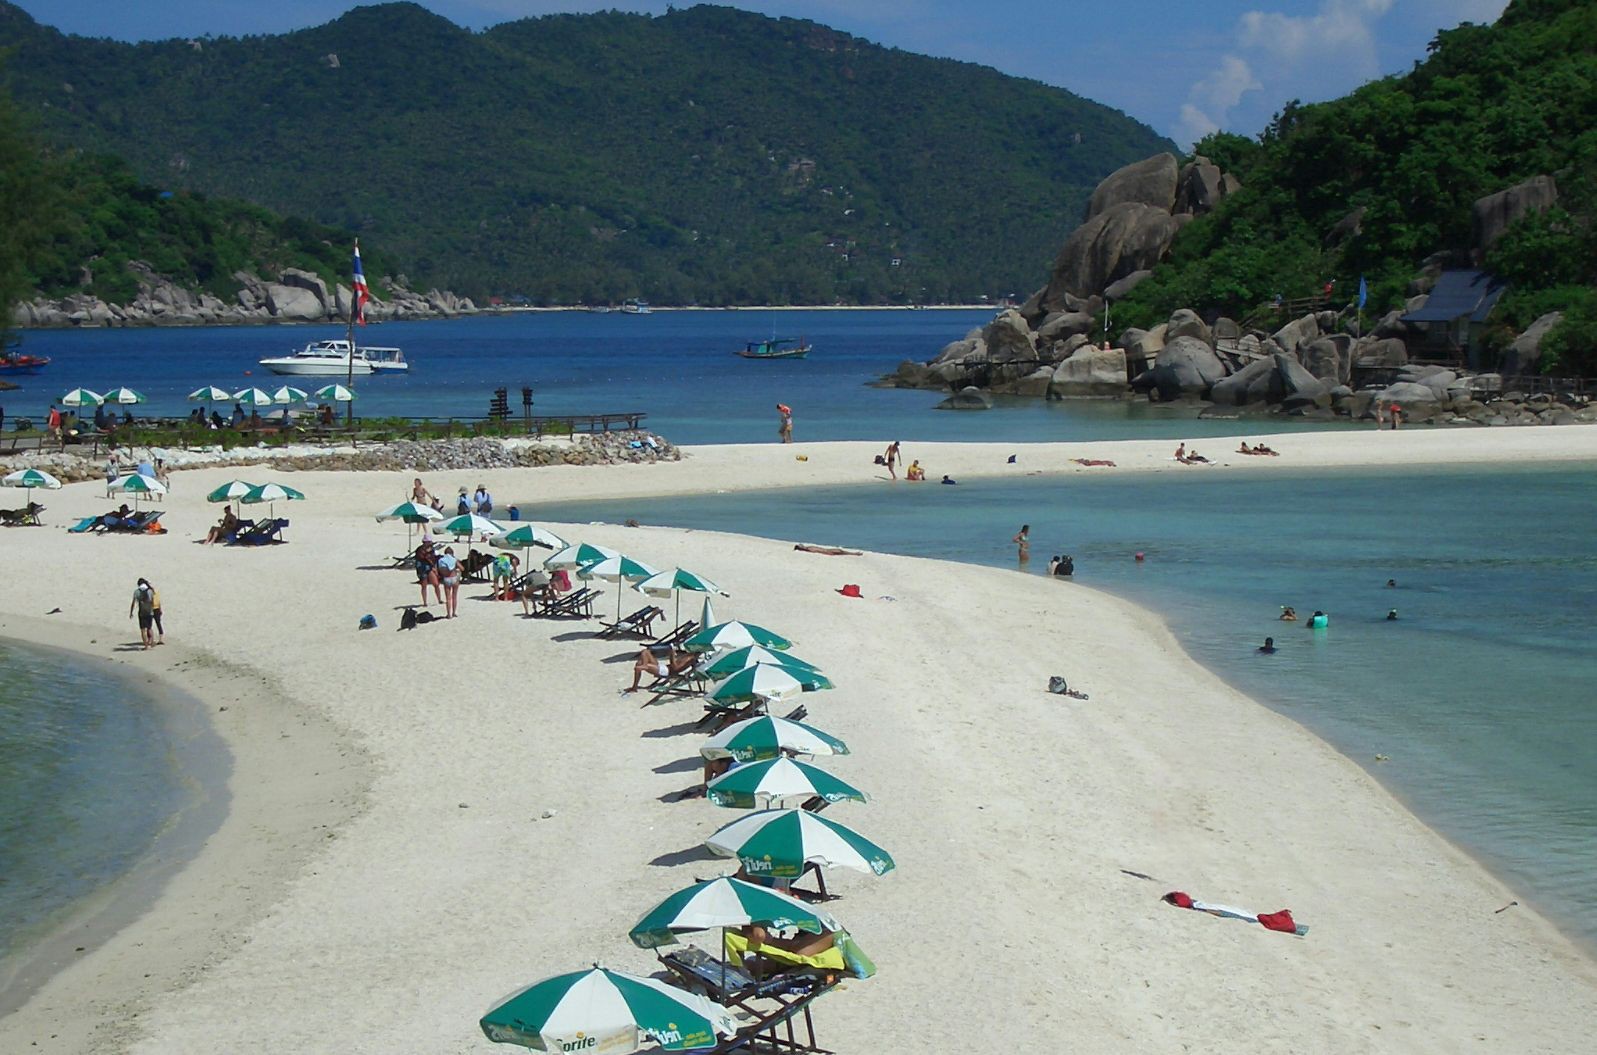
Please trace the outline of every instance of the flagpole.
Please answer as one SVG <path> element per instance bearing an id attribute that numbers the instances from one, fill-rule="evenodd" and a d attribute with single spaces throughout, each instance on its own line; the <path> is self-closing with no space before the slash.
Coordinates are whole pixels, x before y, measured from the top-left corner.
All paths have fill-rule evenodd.
<path id="1" fill-rule="evenodd" d="M 352 288 L 348 316 L 348 326 L 347 373 L 346 386 L 353 396 L 353 362 L 355 354 L 355 319 L 359 309 L 357 289 Z M 353 399 L 348 402 L 347 423 L 352 429 L 353 424 Z M 354 244 L 355 256 L 358 261 L 358 237 Z"/>

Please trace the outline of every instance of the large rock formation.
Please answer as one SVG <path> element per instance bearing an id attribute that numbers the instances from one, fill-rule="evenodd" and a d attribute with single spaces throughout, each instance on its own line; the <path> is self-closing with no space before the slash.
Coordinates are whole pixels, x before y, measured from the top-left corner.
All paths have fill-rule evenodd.
<path id="1" fill-rule="evenodd" d="M 1191 336 L 1176 337 L 1159 352 L 1148 379 L 1163 400 L 1172 400 L 1184 397 L 1201 397 L 1207 394 L 1211 386 L 1226 376 L 1226 366 L 1206 343 Z"/>
<path id="2" fill-rule="evenodd" d="M 1169 153 L 1163 153 L 1125 166 L 1105 178 L 1096 188 L 1090 200 L 1085 219 L 1089 219 L 1116 206 L 1132 203 L 1153 207 L 1170 214 L 1175 204 L 1179 172 L 1177 159 Z"/>
<path id="3" fill-rule="evenodd" d="M 1558 193 L 1555 181 L 1551 176 L 1541 175 L 1478 200 L 1474 203 L 1472 215 L 1473 244 L 1479 252 L 1487 249 L 1514 223 L 1528 214 L 1544 211 L 1558 202 Z"/>
<path id="4" fill-rule="evenodd" d="M 1563 312 L 1552 312 L 1538 318 L 1510 344 L 1503 357 L 1501 372 L 1504 376 L 1513 377 L 1532 375 L 1538 372 L 1541 359 L 1541 343 L 1546 334 L 1562 321 Z"/>
<path id="5" fill-rule="evenodd" d="M 1127 382 L 1127 363 L 1124 349 L 1083 347 L 1078 349 L 1053 370 L 1048 393 L 1055 396 L 1086 397 L 1118 396 L 1125 391 Z"/>

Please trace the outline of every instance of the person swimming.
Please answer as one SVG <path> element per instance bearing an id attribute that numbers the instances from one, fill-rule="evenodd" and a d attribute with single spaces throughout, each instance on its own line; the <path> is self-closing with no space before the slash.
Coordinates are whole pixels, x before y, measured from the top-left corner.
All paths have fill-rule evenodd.
<path id="1" fill-rule="evenodd" d="M 1290 606 L 1282 606 L 1279 618 L 1282 621 L 1297 621 L 1297 616 L 1294 608 Z"/>
<path id="2" fill-rule="evenodd" d="M 1395 621 L 1399 619 L 1397 610 L 1395 608 L 1389 610 L 1385 618 L 1388 621 Z"/>
<path id="3" fill-rule="evenodd" d="M 1273 637 L 1266 637 L 1262 646 L 1257 649 L 1257 652 L 1265 654 L 1274 654 L 1277 650 L 1273 641 Z"/>
<path id="4" fill-rule="evenodd" d="M 1395 579 L 1391 579 L 1389 578 L 1386 583 L 1386 588 L 1396 588 L 1397 586 Z"/>
<path id="5" fill-rule="evenodd" d="M 1328 624 L 1328 616 L 1322 611 L 1316 610 L 1313 614 L 1308 622 L 1308 628 L 1315 629 L 1327 628 Z"/>

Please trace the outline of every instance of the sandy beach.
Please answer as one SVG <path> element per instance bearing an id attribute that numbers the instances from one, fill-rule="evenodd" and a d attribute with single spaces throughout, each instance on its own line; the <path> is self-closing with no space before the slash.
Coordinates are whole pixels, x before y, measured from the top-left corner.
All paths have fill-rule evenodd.
<path id="1" fill-rule="evenodd" d="M 835 912 L 881 969 L 816 1004 L 819 1040 L 838 1053 L 913 1050 L 1332 1052 L 1579 1051 L 1597 1026 L 1597 966 L 1526 906 L 1496 913 L 1516 895 L 1417 820 L 1357 765 L 1196 665 L 1153 614 L 1089 588 L 996 570 L 877 554 L 839 558 L 793 551 L 791 542 L 670 529 L 551 525 L 565 535 L 707 574 L 729 592 L 716 611 L 780 630 L 838 686 L 803 698 L 813 723 L 847 740 L 853 753 L 824 764 L 875 798 L 827 811 L 893 852 L 899 868 L 881 879 L 834 872 Z M 77 649 L 201 698 L 233 757 L 230 810 L 215 834 L 139 918 L 78 955 L 0 1026 L 0 1050 L 198 1055 L 236 1044 L 275 1052 L 490 1052 L 475 1022 L 496 998 L 540 977 L 600 962 L 647 973 L 653 958 L 625 938 L 637 916 L 691 880 L 732 870 L 694 848 L 735 811 L 662 798 L 696 780 L 698 706 L 684 699 L 645 709 L 625 694 L 635 647 L 591 638 L 598 624 L 526 620 L 479 585 L 462 587 L 461 618 L 398 634 L 400 607 L 418 600 L 412 576 L 385 567 L 406 545 L 403 525 L 374 523 L 371 513 L 406 497 L 411 474 L 243 471 L 248 478 L 290 481 L 310 498 L 277 510 L 291 519 L 287 544 L 254 550 L 196 545 L 219 512 L 202 495 L 240 470 L 177 472 L 160 537 L 73 537 L 61 525 L 111 508 L 96 483 L 45 494 L 47 529 L 7 529 L 0 538 L 31 569 L 0 596 L 0 634 Z M 1597 459 L 1597 429 L 1565 428 L 1260 434 L 1282 458 L 1245 457 L 1200 440 L 1214 467 L 1174 464 L 1170 440 L 1066 444 L 906 444 L 935 479 L 1073 472 L 1222 473 L 1294 469 Z M 698 447 L 677 463 L 427 474 L 425 482 L 442 495 L 484 480 L 502 500 L 605 498 L 871 481 L 884 442 Z M 1159 896 L 1172 889 L 1265 912 L 1288 906 L 1310 933 L 1302 939 L 1162 904 Z M 140 574 L 161 587 L 172 646 L 116 652 L 137 637 L 127 600 Z M 1092 695 L 1080 702 L 1042 691 L 1053 673 Z M 1072 458 L 1112 459 L 1115 468 L 1081 468 Z M 862 599 L 839 597 L 842 582 L 861 583 Z"/>

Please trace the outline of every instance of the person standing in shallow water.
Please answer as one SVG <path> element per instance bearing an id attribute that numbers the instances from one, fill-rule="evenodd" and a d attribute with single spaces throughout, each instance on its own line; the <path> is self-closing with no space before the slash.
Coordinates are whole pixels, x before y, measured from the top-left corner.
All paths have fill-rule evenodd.
<path id="1" fill-rule="evenodd" d="M 1029 524 L 1023 524 L 1020 530 L 1013 536 L 1012 541 L 1018 548 L 1018 561 L 1022 566 L 1029 561 Z"/>

